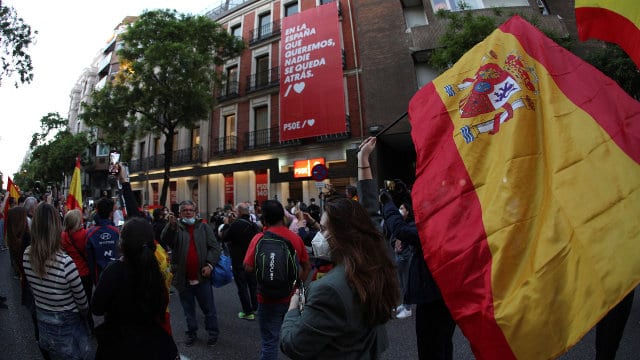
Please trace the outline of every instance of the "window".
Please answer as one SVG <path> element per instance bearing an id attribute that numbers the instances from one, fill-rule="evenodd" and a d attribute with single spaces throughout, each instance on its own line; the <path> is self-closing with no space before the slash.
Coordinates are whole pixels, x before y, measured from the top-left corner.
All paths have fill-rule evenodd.
<path id="1" fill-rule="evenodd" d="M 198 127 L 191 130 L 191 148 L 196 147 L 200 145 L 200 128 Z"/>
<path id="2" fill-rule="evenodd" d="M 139 159 L 141 159 L 145 157 L 145 151 L 146 143 L 145 141 L 141 141 L 139 144 Z"/>
<path id="3" fill-rule="evenodd" d="M 227 79 L 225 89 L 225 95 L 238 94 L 238 68 L 237 64 L 232 66 L 227 68 L 226 72 L 226 77 Z"/>
<path id="4" fill-rule="evenodd" d="M 241 24 L 235 24 L 237 25 L 233 25 L 230 30 L 231 35 L 239 39 L 243 39 L 242 38 Z"/>
<path id="5" fill-rule="evenodd" d="M 261 14 L 260 14 L 258 18 L 258 38 L 262 38 L 270 35 L 272 30 L 271 29 L 271 19 L 270 21 L 271 16 L 269 12 Z"/>
<path id="6" fill-rule="evenodd" d="M 264 54 L 256 57 L 255 59 L 256 63 L 256 87 L 265 86 L 269 84 L 269 58 L 268 54 Z"/>
<path id="7" fill-rule="evenodd" d="M 298 3 L 296 0 L 295 2 L 291 2 L 284 5 L 284 11 L 285 17 L 287 17 L 298 13 L 299 12 L 298 7 Z"/>
<path id="8" fill-rule="evenodd" d="M 254 146 L 269 145 L 269 120 L 268 105 L 256 107 L 254 109 L 254 118 L 255 123 L 254 125 L 255 133 Z"/>
<path id="9" fill-rule="evenodd" d="M 327 4 L 336 1 L 334 0 L 320 0 L 319 3 L 321 5 Z"/>
<path id="10" fill-rule="evenodd" d="M 110 148 L 106 145 L 102 143 L 100 143 L 97 145 L 96 152 L 96 156 L 108 156 L 110 151 Z"/>
<path id="11" fill-rule="evenodd" d="M 431 0 L 433 11 L 436 12 L 441 9 L 456 11 L 461 10 L 459 4 L 462 3 L 467 9 L 480 9 L 498 7 L 530 6 L 530 5 L 528 0 L 465 0 L 461 1 L 457 0 Z"/>
<path id="12" fill-rule="evenodd" d="M 154 147 L 154 156 L 157 156 L 160 152 L 159 153 L 160 143 L 160 139 L 161 138 L 157 137 L 153 140 L 154 144 L 153 149 Z"/>
<path id="13" fill-rule="evenodd" d="M 403 11 L 407 28 L 409 29 L 413 27 L 427 25 L 427 20 L 424 8 L 421 2 L 420 4 L 416 5 L 407 6 L 403 6 Z"/>
<path id="14" fill-rule="evenodd" d="M 229 150 L 234 149 L 235 145 L 236 129 L 236 119 L 235 114 L 231 114 L 224 117 L 224 143 L 221 144 L 224 150 Z"/>

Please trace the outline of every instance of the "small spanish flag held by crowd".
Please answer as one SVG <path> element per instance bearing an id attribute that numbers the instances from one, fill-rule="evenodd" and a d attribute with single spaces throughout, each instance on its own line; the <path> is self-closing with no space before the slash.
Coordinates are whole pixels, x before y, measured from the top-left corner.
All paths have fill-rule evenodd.
<path id="1" fill-rule="evenodd" d="M 626 52 L 640 69 L 640 3 L 636 0 L 575 0 L 575 8 L 576 22 L 578 30 L 579 39 L 583 41 L 593 38 L 598 39 L 617 44 Z"/>
<path id="2" fill-rule="evenodd" d="M 81 168 L 80 157 L 77 155 L 75 168 L 73 173 L 69 191 L 67 198 L 66 206 L 68 210 L 78 209 L 82 211 L 82 199 L 81 178 L 80 180 L 81 172 Z"/>
<path id="3" fill-rule="evenodd" d="M 555 43 L 522 18 L 514 16 L 466 54 L 450 69 L 417 92 L 408 106 L 416 155 L 416 179 L 412 193 L 416 219 L 426 261 L 454 318 L 469 341 L 477 359 L 546 359 L 558 357 L 579 341 L 614 306 L 640 283 L 640 223 L 637 219 L 640 209 L 640 103 L 629 96 L 610 78 Z"/>

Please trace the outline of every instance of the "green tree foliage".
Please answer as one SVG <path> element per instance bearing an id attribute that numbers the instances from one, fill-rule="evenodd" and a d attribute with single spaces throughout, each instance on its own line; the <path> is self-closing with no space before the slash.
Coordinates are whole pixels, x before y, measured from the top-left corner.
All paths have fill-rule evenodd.
<path id="1" fill-rule="evenodd" d="M 433 51 L 429 64 L 438 70 L 443 71 L 450 67 L 475 45 L 483 40 L 498 27 L 497 19 L 502 16 L 502 12 L 496 9 L 493 16 L 477 15 L 472 11 L 465 11 L 455 12 L 440 10 L 436 13 L 436 17 L 448 20 L 447 30 L 439 40 L 439 47 Z M 640 99 L 640 72 L 628 55 L 617 46 L 609 43 L 607 46 L 600 50 L 591 51 L 584 59 L 589 62 L 615 81 L 634 98 Z M 518 14 L 532 24 L 537 27 L 547 36 L 571 52 L 575 44 L 574 39 L 569 36 L 562 36 L 547 29 L 541 28 L 539 18 Z M 466 9 L 464 3 L 459 3 L 461 7 Z M 517 14 L 512 12 L 508 17 Z"/>
<path id="2" fill-rule="evenodd" d="M 478 43 L 485 39 L 489 34 L 497 28 L 496 19 L 495 17 L 480 15 L 475 15 L 470 11 L 451 12 L 451 11 L 440 10 L 435 14 L 439 18 L 448 20 L 447 30 L 439 40 L 439 47 L 435 49 L 430 59 L 430 64 L 435 68 L 441 71 L 447 69 L 460 59 L 465 53 Z"/>
<path id="3" fill-rule="evenodd" d="M 68 120 L 63 118 L 57 113 L 49 113 L 41 119 L 41 132 L 32 135 L 31 152 L 27 160 L 22 164 L 19 172 L 15 174 L 15 182 L 24 190 L 34 189 L 38 192 L 35 185 L 38 182 L 42 184 L 52 183 L 57 184 L 62 183 L 65 177 L 74 171 L 76 155 L 83 154 L 89 145 L 86 133 L 72 134 L 67 124 Z"/>
<path id="4" fill-rule="evenodd" d="M 0 86 L 4 77 L 11 77 L 15 74 L 19 75 L 14 84 L 17 87 L 21 84 L 32 82 L 33 77 L 33 69 L 31 57 L 27 52 L 29 46 L 33 40 L 38 31 L 32 31 L 30 26 L 23 21 L 23 19 L 18 17 L 14 8 L 2 5 L 0 0 L 0 58 L 2 65 L 0 72 Z"/>
<path id="5" fill-rule="evenodd" d="M 640 101 L 640 71 L 631 59 L 618 45 L 612 44 L 606 44 L 605 47 L 591 51 L 584 59 L 613 79 L 629 94 L 636 99 Z"/>
<path id="6" fill-rule="evenodd" d="M 226 58 L 239 55 L 246 45 L 229 33 L 217 23 L 206 17 L 179 14 L 171 10 L 155 10 L 143 13 L 122 36 L 124 47 L 118 51 L 121 71 L 113 82 L 94 94 L 91 104 L 86 104 L 83 119 L 88 125 L 101 128 L 109 144 L 124 148 L 125 143 L 114 143 L 126 134 L 125 138 L 132 139 L 147 134 L 164 135 L 164 180 L 160 200 L 161 205 L 165 203 L 168 191 L 173 154 L 173 135 L 180 127 L 195 128 L 199 121 L 207 118 L 214 106 L 213 90 L 221 79 L 215 71 L 216 66 L 222 65 Z"/>

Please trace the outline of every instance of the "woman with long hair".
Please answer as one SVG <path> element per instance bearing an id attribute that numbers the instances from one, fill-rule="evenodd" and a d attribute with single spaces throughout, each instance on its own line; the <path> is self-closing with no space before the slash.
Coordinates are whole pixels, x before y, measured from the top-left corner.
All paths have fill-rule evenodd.
<path id="1" fill-rule="evenodd" d="M 86 250 L 87 236 L 87 232 L 83 225 L 83 213 L 78 209 L 68 211 L 64 216 L 63 223 L 63 230 L 61 234 L 61 244 L 66 253 L 70 255 L 76 264 L 87 299 L 90 303 L 93 287 L 93 283 L 89 268 Z M 89 316 L 90 324 L 92 326 L 92 318 Z"/>
<path id="2" fill-rule="evenodd" d="M 304 306 L 300 307 L 300 295 L 293 295 L 282 327 L 281 348 L 285 354 L 295 359 L 314 358 L 360 358 L 377 359 L 388 346 L 388 340 L 384 324 L 393 318 L 393 310 L 399 299 L 399 287 L 395 267 L 387 253 L 384 236 L 374 226 L 364 208 L 356 201 L 344 198 L 337 198 L 327 202 L 320 222 L 321 228 L 319 235 L 328 247 L 330 257 L 335 266 L 326 275 L 310 284 Z"/>
<path id="3" fill-rule="evenodd" d="M 76 267 L 72 258 L 61 249 L 61 226 L 59 213 L 51 204 L 42 203 L 36 207 L 31 226 L 31 245 L 26 248 L 23 257 L 24 271 L 34 297 L 39 331 L 39 345 L 50 354 L 50 359 L 88 359 L 91 355 L 89 336 L 89 330 L 86 323 L 86 316 L 88 312 L 88 302 Z"/>
<path id="4" fill-rule="evenodd" d="M 105 321 L 95 330 L 98 343 L 96 359 L 176 359 L 178 355 L 177 348 L 171 335 L 163 329 L 165 313 L 169 300 L 164 278 L 154 254 L 156 247 L 152 225 L 140 217 L 133 217 L 124 224 L 120 237 L 120 247 L 123 257 L 109 264 L 102 274 L 94 292 L 91 306 L 92 314 L 105 316 Z"/>
<path id="5" fill-rule="evenodd" d="M 17 206 L 9 209 L 5 223 L 6 231 L 6 242 L 9 249 L 12 267 L 13 267 L 14 273 L 22 279 L 24 276 L 22 268 L 22 255 L 25 249 L 30 243 L 30 236 L 27 218 L 27 209 L 21 206 Z"/>

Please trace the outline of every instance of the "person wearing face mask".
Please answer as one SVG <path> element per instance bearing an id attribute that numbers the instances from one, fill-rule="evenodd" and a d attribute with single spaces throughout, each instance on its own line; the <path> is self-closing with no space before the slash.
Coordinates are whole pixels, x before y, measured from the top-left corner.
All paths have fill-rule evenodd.
<path id="1" fill-rule="evenodd" d="M 407 295 L 408 283 L 410 272 L 410 262 L 413 255 L 413 247 L 412 245 L 397 238 L 395 234 L 391 234 L 391 245 L 394 249 L 396 265 L 401 289 L 402 303 L 396 309 L 397 311 L 396 318 L 400 319 L 409 318 L 412 314 L 411 306 Z M 403 201 L 398 208 L 399 213 L 408 226 L 415 226 L 413 215 L 409 201 Z"/>
<path id="2" fill-rule="evenodd" d="M 306 293 L 306 301 L 301 308 L 299 293 L 292 296 L 281 330 L 281 350 L 288 356 L 295 359 L 317 358 L 322 359 L 378 359 L 389 345 L 385 325 L 393 317 L 392 308 L 398 303 L 399 287 L 394 265 L 386 253 L 384 236 L 376 229 L 365 210 L 358 202 L 344 198 L 337 198 L 327 202 L 320 222 L 322 235 L 316 239 L 316 249 L 319 255 L 328 257 L 336 265 L 326 275 L 310 284 Z"/>
<path id="3" fill-rule="evenodd" d="M 196 342 L 198 326 L 195 309 L 196 299 L 205 317 L 205 328 L 208 333 L 207 345 L 212 346 L 216 344 L 219 333 L 216 310 L 212 289 L 209 279 L 212 271 L 219 260 L 221 251 L 220 245 L 216 239 L 211 227 L 203 223 L 201 219 L 196 219 L 196 206 L 192 200 L 185 200 L 179 204 L 180 221 L 170 212 L 168 222 L 161 234 L 164 243 L 168 244 L 172 251 L 171 263 L 174 270 L 173 284 L 178 292 L 185 316 L 187 325 L 187 336 L 185 346 L 191 346 Z"/>

